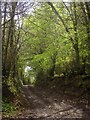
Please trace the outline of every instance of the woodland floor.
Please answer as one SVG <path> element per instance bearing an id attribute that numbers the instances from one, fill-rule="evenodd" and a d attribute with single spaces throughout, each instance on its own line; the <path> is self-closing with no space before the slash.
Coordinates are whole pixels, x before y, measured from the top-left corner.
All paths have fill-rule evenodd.
<path id="1" fill-rule="evenodd" d="M 43 87 L 44 88 L 40 87 L 36 87 L 27 85 L 24 85 L 23 88 L 23 97 L 24 109 L 15 116 L 10 117 L 13 118 L 23 118 L 27 119 L 34 118 L 46 118 L 44 119 L 53 118 L 51 119 L 60 118 L 86 118 L 90 119 L 90 110 L 89 101 L 85 101 L 83 97 L 81 99 L 77 98 L 75 100 L 74 96 L 69 96 L 71 95 L 64 94 L 64 92 L 63 90 L 59 91 L 58 92 L 53 89 L 54 88 L 48 89 L 47 87 L 47 89 Z"/>

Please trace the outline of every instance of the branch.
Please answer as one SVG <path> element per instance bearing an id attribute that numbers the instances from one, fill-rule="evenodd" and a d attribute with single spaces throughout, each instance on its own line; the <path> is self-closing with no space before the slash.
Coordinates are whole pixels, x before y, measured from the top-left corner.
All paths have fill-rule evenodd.
<path id="1" fill-rule="evenodd" d="M 47 4 L 51 7 L 53 11 L 58 17 L 62 23 L 66 31 L 69 35 L 71 41 L 74 46 L 74 41 L 70 34 L 70 32 L 68 28 L 64 22 L 64 21 L 56 9 L 51 2 L 47 2 Z"/>
<path id="2" fill-rule="evenodd" d="M 58 12 L 51 2 L 47 2 L 48 4 L 49 5 L 50 5 L 53 11 L 58 17 L 61 21 L 63 25 L 65 28 L 66 32 L 69 32 L 68 28 L 65 24 L 62 18 L 59 14 Z"/>

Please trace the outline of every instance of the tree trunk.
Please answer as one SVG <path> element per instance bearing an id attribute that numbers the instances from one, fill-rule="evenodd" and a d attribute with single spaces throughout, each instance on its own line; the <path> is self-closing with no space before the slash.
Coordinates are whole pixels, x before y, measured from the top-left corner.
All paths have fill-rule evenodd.
<path id="1" fill-rule="evenodd" d="M 78 37 L 77 24 L 77 20 L 76 7 L 76 3 L 72 3 L 74 4 L 74 19 L 73 23 L 74 29 L 74 46 L 73 46 L 75 51 L 76 57 L 76 69 L 79 74 L 80 72 L 80 58 L 78 44 Z"/>
<path id="2" fill-rule="evenodd" d="M 1 23 L 2 19 L 1 14 L 1 0 L 0 3 L 0 64 L 1 68 L 0 69 L 0 87 L 1 89 L 2 76 L 2 46 L 1 33 Z M 1 96 L 1 92 L 0 90 L 0 94 Z"/>
<path id="3" fill-rule="evenodd" d="M 5 53 L 3 63 L 3 76 L 7 76 L 8 79 L 11 67 L 12 59 L 13 53 L 12 55 L 13 48 L 12 50 L 13 46 L 13 37 L 14 31 L 13 33 L 14 27 L 14 22 L 15 10 L 17 3 L 18 2 L 13 3 L 15 2 L 12 2 L 12 6 L 11 17 L 10 15 L 11 19 L 9 27 L 8 34 L 8 35 L 6 43 Z M 8 56 L 9 54 L 10 58 L 8 60 Z M 9 66 L 7 66 L 8 63 Z M 8 72 L 9 73 L 6 72 L 7 70 Z M 10 46 L 9 47 L 9 45 L 10 45 Z"/>
<path id="4" fill-rule="evenodd" d="M 56 51 L 51 58 L 52 62 L 52 66 L 49 73 L 50 78 L 53 79 L 54 78 L 55 66 L 57 53 Z"/>

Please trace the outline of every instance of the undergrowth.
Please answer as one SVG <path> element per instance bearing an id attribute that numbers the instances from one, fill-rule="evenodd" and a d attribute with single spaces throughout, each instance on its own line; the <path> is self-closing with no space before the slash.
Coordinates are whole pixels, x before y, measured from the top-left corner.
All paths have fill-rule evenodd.
<path id="1" fill-rule="evenodd" d="M 4 100 L 2 104 L 2 112 L 10 113 L 11 112 L 16 111 L 16 109 L 14 105 L 6 100 Z"/>

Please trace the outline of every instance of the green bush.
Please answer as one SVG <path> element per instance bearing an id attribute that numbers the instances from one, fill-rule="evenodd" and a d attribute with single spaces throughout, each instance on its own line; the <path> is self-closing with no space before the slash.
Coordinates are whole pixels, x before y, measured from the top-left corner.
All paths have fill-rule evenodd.
<path id="1" fill-rule="evenodd" d="M 5 112 L 9 112 L 7 113 L 14 111 L 16 111 L 16 109 L 12 104 L 7 102 L 3 102 L 2 105 L 2 111 Z"/>

